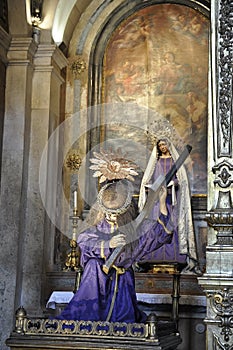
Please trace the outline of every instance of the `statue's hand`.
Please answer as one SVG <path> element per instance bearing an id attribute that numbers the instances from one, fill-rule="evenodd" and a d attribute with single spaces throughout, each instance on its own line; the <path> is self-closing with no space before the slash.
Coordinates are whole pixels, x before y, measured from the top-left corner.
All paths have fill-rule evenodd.
<path id="1" fill-rule="evenodd" d="M 151 188 L 153 184 L 146 184 L 145 187 L 147 188 Z"/>
<path id="2" fill-rule="evenodd" d="M 117 235 L 112 237 L 110 240 L 109 244 L 110 248 L 115 248 L 119 246 L 125 245 L 126 243 L 125 235 L 123 234 L 119 234 Z"/>

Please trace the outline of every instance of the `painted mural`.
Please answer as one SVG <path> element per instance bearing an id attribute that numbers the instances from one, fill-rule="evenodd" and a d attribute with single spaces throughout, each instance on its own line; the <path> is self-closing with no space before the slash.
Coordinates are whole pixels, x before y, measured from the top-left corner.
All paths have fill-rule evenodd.
<path id="1" fill-rule="evenodd" d="M 207 193 L 206 180 L 207 176 L 206 165 L 207 141 L 207 104 L 208 82 L 208 50 L 209 20 L 201 13 L 189 7 L 175 4 L 157 4 L 140 10 L 125 20 L 116 30 L 109 41 L 105 55 L 104 66 L 103 102 L 112 103 L 135 103 L 141 106 L 146 106 L 162 115 L 175 129 L 185 143 L 192 145 L 193 149 L 191 155 L 193 171 L 192 194 Z M 111 137 L 114 131 L 109 127 L 106 131 L 106 137 Z M 139 132 L 134 132 L 133 137 L 138 138 L 142 137 Z M 149 123 L 147 115 L 145 123 Z M 120 132 L 127 133 L 128 129 Z M 139 124 L 143 121 L 138 120 Z"/>

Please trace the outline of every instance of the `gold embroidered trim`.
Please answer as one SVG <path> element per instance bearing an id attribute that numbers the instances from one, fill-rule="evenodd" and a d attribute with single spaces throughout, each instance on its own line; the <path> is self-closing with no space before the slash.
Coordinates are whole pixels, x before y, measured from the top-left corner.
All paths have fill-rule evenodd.
<path id="1" fill-rule="evenodd" d="M 106 260 L 106 257 L 104 253 L 104 247 L 105 241 L 101 241 L 101 252 L 100 250 L 101 258 L 102 258 Z"/>
<path id="2" fill-rule="evenodd" d="M 111 266 L 116 270 L 115 281 L 114 292 L 111 303 L 107 318 L 106 319 L 106 320 L 108 323 L 111 317 L 115 302 L 117 293 L 118 291 L 118 283 L 119 275 L 121 275 L 125 273 L 125 268 L 119 267 L 118 267 L 115 265 Z"/>
<path id="3" fill-rule="evenodd" d="M 126 268 L 120 267 L 115 266 L 117 265 L 112 265 L 112 266 L 117 272 L 117 274 L 121 275 L 119 274 L 124 274 L 126 270 L 124 269 Z"/>

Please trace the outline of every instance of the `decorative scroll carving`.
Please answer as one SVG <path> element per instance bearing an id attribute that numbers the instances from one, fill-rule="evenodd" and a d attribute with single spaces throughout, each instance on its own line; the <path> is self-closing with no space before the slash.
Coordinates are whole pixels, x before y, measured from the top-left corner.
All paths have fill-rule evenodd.
<path id="1" fill-rule="evenodd" d="M 221 339 L 215 334 L 212 336 L 214 337 L 213 344 L 213 350 L 233 350 L 233 345 L 228 344 L 226 343 L 222 343 Z"/>
<path id="2" fill-rule="evenodd" d="M 233 182 L 232 169 L 233 171 L 233 165 L 226 161 L 224 161 L 216 165 L 212 168 L 214 174 L 216 174 L 216 179 L 213 181 L 220 186 L 220 187 L 225 188 L 229 187 Z"/>
<path id="3" fill-rule="evenodd" d="M 86 321 L 61 320 L 37 319 L 31 319 L 26 318 L 24 325 L 24 333 L 29 335 L 38 334 L 46 334 L 55 335 L 59 334 L 66 335 L 64 334 L 75 335 L 97 335 L 102 336 L 133 337 L 144 338 L 146 335 L 146 328 L 145 324 L 137 324 L 115 323 L 106 322 L 98 321 L 100 322 Z"/>
<path id="4" fill-rule="evenodd" d="M 228 288 L 224 288 L 224 289 L 215 294 L 214 295 L 212 301 L 213 301 L 212 305 L 215 312 L 220 315 L 224 316 L 225 315 L 233 315 L 233 290 L 229 290 Z"/>
<path id="5" fill-rule="evenodd" d="M 232 110 L 231 112 L 232 104 L 232 89 L 233 55 L 233 47 L 232 43 L 233 35 L 233 4 L 231 0 L 220 0 L 219 21 L 219 92 L 219 96 L 218 137 L 217 143 L 218 145 L 218 156 L 232 156 Z"/>
<path id="6" fill-rule="evenodd" d="M 154 340 L 157 334 L 153 332 L 157 327 L 157 318 L 152 317 L 148 317 L 148 324 L 140 323 L 125 323 L 115 322 L 115 323 L 99 321 L 100 322 L 90 321 L 59 320 L 53 319 L 48 319 L 28 318 L 26 312 L 22 306 L 16 312 L 16 330 L 21 334 L 26 334 L 30 335 L 35 334 L 62 334 L 79 335 L 77 334 L 86 335 L 99 335 L 123 337 L 125 336 L 143 338 L 147 337 Z M 174 323 L 168 322 L 165 327 L 168 331 L 175 332 Z M 150 328 L 154 328 L 152 333 L 150 333 Z"/>
<path id="7" fill-rule="evenodd" d="M 211 300 L 211 306 L 216 315 L 216 321 L 221 329 L 221 333 L 219 334 L 223 335 L 224 339 L 225 342 L 229 342 L 230 338 L 231 336 L 232 338 L 233 318 L 233 290 L 227 289 L 229 288 L 223 288 L 225 289 L 219 291 L 211 297 L 210 302 Z M 222 349 L 230 349 L 229 344 L 225 344 L 223 348 L 219 348 Z"/>

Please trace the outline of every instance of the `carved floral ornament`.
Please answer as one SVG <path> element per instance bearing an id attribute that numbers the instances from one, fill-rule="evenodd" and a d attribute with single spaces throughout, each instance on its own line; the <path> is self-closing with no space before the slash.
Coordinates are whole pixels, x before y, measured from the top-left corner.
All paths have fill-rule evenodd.
<path id="1" fill-rule="evenodd" d="M 82 161 L 78 153 L 74 150 L 75 151 L 70 152 L 67 157 L 66 160 L 66 167 L 70 169 L 69 170 L 73 172 L 77 172 L 79 169 L 81 165 Z"/>
<path id="2" fill-rule="evenodd" d="M 216 314 L 217 313 L 219 315 L 233 315 L 233 290 L 229 290 L 228 288 L 224 288 L 223 290 L 219 291 L 215 294 L 213 296 L 212 302 L 212 306 Z"/>
<path id="3" fill-rule="evenodd" d="M 84 59 L 80 56 L 69 57 L 69 67 L 74 77 L 76 78 L 80 76 L 82 72 L 83 72 L 87 69 L 87 65 Z"/>

